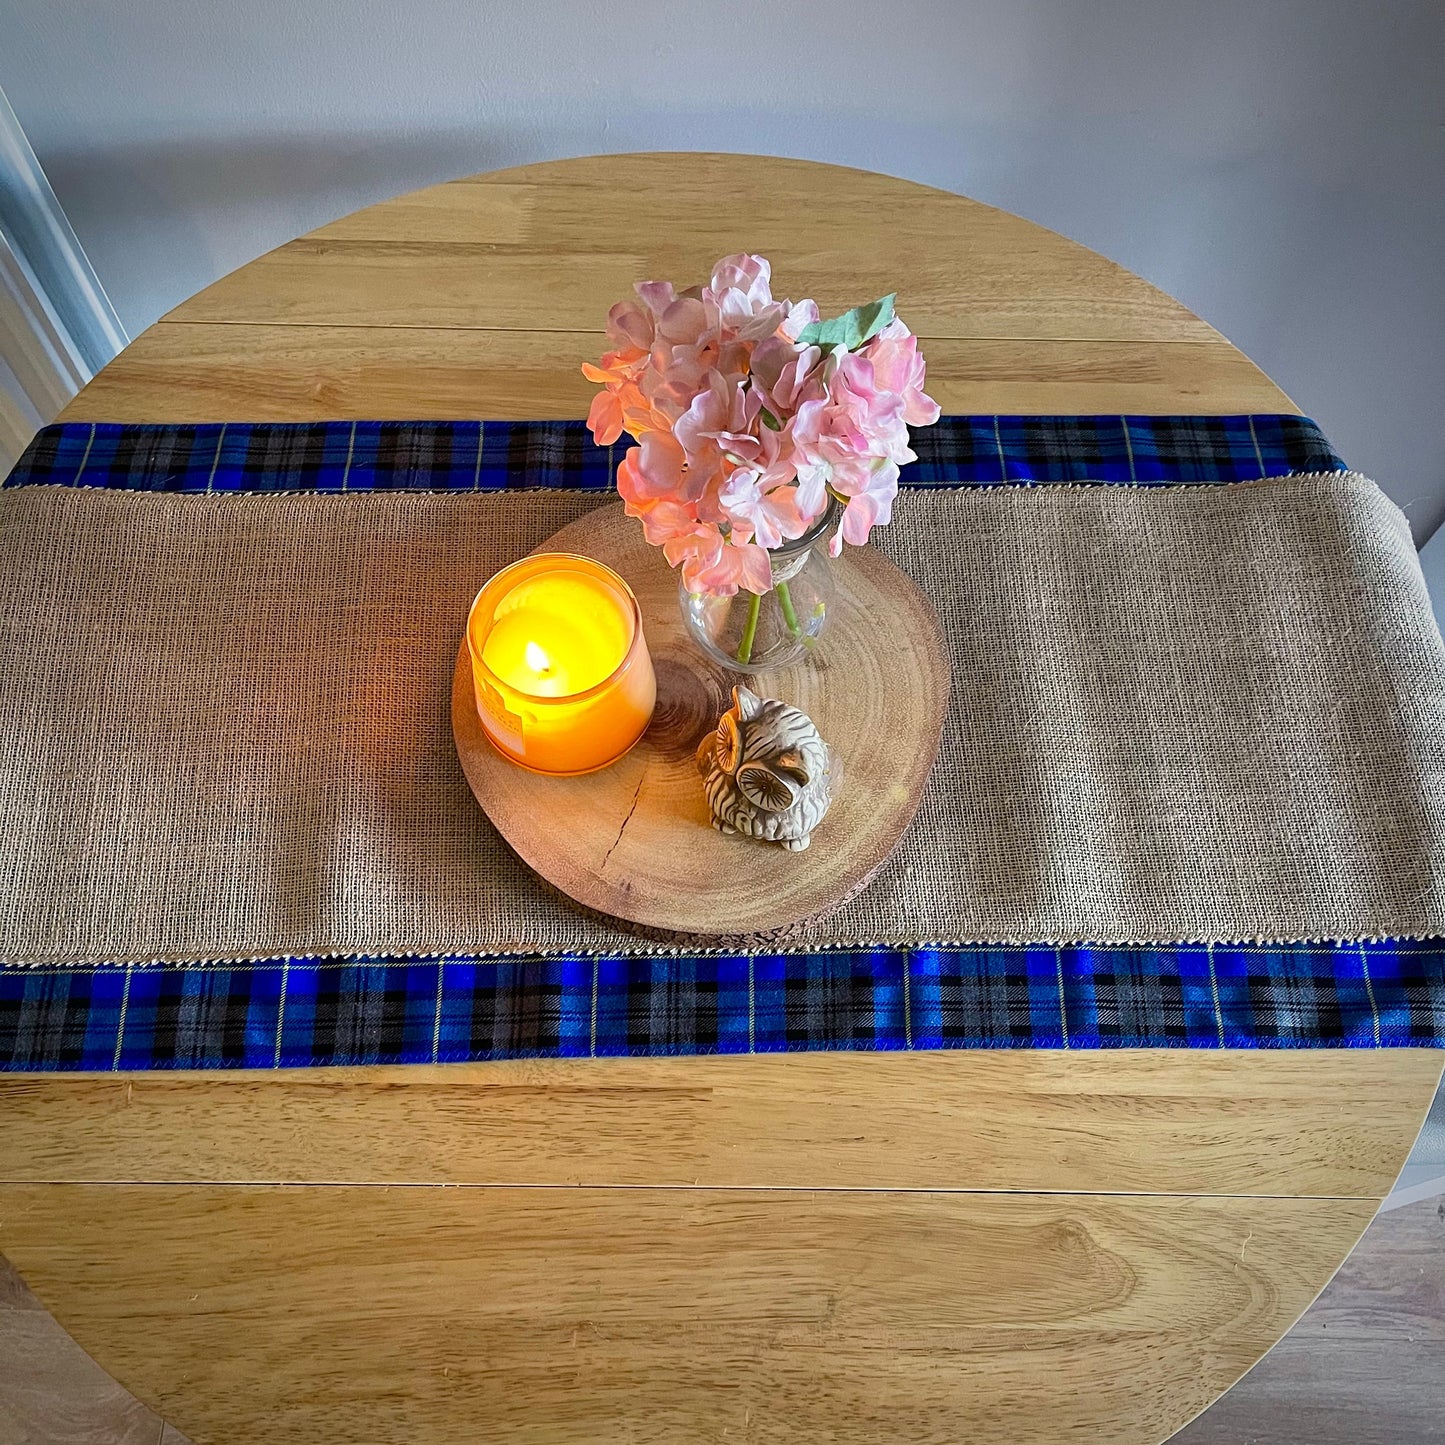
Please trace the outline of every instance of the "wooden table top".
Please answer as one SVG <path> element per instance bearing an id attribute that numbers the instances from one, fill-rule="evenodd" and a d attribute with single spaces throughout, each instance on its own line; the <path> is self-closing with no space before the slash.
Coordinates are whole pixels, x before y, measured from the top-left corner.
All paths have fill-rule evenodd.
<path id="1" fill-rule="evenodd" d="M 1275 1341 L 1322 1287 L 1363 1229 L 1403 1163 L 1442 1069 L 1431 1051 L 1023 1051 L 825 1055 L 0 1078 L 0 1245 L 82 1346 L 200 1445 L 282 1442 L 814 1441 L 1159 1442 L 1206 1406 Z M 894 289 L 927 354 L 930 390 L 948 413 L 1294 411 L 1261 370 L 1180 304 L 1107 260 L 1038 226 L 963 198 L 865 172 L 766 158 L 650 154 L 544 164 L 439 186 L 353 214 L 260 258 L 190 300 L 139 337 L 67 408 L 65 419 L 134 421 L 581 417 L 592 393 L 577 366 L 597 354 L 605 311 L 641 277 L 701 278 L 718 255 L 745 249 L 769 255 L 780 294 L 816 296 L 825 314 Z"/>

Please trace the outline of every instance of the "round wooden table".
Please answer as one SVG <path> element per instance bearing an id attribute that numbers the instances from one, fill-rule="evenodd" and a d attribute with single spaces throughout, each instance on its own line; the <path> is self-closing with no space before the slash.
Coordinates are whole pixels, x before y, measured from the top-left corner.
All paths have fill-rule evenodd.
<path id="1" fill-rule="evenodd" d="M 1247 1370 L 1317 1294 L 1368 1222 L 1404 1160 L 1442 1068 L 1430 1051 L 1069 1052 L 1021 1051 L 617 1060 L 234 1073 L 8 1077 L 0 1081 L 0 1245 L 58 1317 L 104 1366 L 200 1444 L 515 1441 L 1160 1442 Z M 930 389 L 948 413 L 1292 411 L 1271 381 L 1209 326 L 1136 276 L 1040 227 L 966 199 L 869 173 L 759 157 L 639 154 L 538 165 L 435 187 L 346 217 L 251 263 L 183 305 L 137 339 L 69 407 L 67 420 L 145 421 L 579 417 L 590 400 L 578 363 L 597 354 L 605 311 L 640 277 L 701 278 L 719 254 L 750 249 L 771 257 L 780 294 L 817 296 L 825 314 L 894 289 L 928 356 Z"/>

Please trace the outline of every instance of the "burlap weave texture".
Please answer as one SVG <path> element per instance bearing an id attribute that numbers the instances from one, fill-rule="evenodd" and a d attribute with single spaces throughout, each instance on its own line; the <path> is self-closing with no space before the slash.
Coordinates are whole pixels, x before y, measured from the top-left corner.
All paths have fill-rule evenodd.
<path id="1" fill-rule="evenodd" d="M 798 945 L 950 941 L 1099 942 L 1405 936 L 1445 932 L 1445 656 L 1403 517 L 1367 479 L 1342 475 L 1215 487 L 1054 487 L 904 492 L 879 545 L 934 597 L 950 645 L 954 696 L 940 756 L 914 828 L 877 882 Z M 481 580 L 599 502 L 574 493 L 181 496 L 28 486 L 0 497 L 0 957 L 18 964 L 658 948 L 572 912 L 507 852 L 470 796 L 453 752 L 449 716 L 451 668 L 467 605 Z"/>

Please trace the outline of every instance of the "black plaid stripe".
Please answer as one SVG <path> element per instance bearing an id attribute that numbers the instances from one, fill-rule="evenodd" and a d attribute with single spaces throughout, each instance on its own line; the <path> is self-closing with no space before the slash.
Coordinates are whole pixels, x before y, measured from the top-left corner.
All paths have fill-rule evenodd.
<path id="1" fill-rule="evenodd" d="M 935 426 L 913 430 L 910 434 L 910 444 L 918 460 L 903 471 L 903 481 L 915 475 L 937 481 L 954 472 L 973 474 L 986 465 L 996 472 L 998 465 L 997 448 L 990 429 L 987 433 L 975 426 L 951 426 L 945 417 Z"/>
<path id="2" fill-rule="evenodd" d="M 507 453 L 511 475 L 518 477 L 554 476 L 561 478 L 580 475 L 585 467 L 585 452 L 593 446 L 584 428 L 552 426 L 529 427 L 518 425 L 510 430 L 507 441 Z"/>
<path id="3" fill-rule="evenodd" d="M 400 1059 L 406 1055 L 409 992 L 406 987 L 404 970 L 395 968 L 372 969 L 318 969 L 311 1035 L 315 1057 L 338 1062 Z"/>
<path id="4" fill-rule="evenodd" d="M 652 960 L 641 960 L 631 968 L 625 991 L 627 1045 L 630 1050 L 647 1053 L 694 1047 L 704 1052 L 716 1048 L 719 1038 L 717 977 L 692 969 L 670 970 L 657 967 Z"/>
<path id="5" fill-rule="evenodd" d="M 29 998 L 16 995 L 0 997 L 0 1060 L 13 1069 L 65 1068 L 72 1069 L 94 1066 L 96 1030 L 93 1005 L 86 979 L 77 979 L 73 988 L 69 979 L 54 977 L 32 980 Z"/>
<path id="6" fill-rule="evenodd" d="M 250 1011 L 249 980 L 245 974 L 226 969 L 166 972 L 159 975 L 159 990 L 149 1008 L 149 1053 L 153 1064 L 169 1067 L 196 1067 L 219 1064 L 239 1064 L 247 1058 Z M 141 1022 L 138 997 L 130 1021 L 132 1036 Z M 157 976 L 149 970 L 143 981 L 149 985 Z"/>
<path id="7" fill-rule="evenodd" d="M 1427 1047 L 1445 1041 L 1445 974 L 1438 949 L 1431 944 L 1412 941 L 1401 944 L 1398 953 L 1398 988 L 1404 1002 L 1408 1034 L 1411 1041 Z M 1382 980 L 1381 992 L 1388 1000 L 1391 991 L 1386 981 Z"/>
<path id="8" fill-rule="evenodd" d="M 1310 972 L 1282 973 L 1272 970 L 1268 972 L 1251 973 L 1248 980 L 1248 990 L 1256 1030 L 1263 1037 L 1276 1042 L 1329 1042 L 1343 1040 L 1346 1034 L 1337 983 L 1333 975 Z"/>
<path id="9" fill-rule="evenodd" d="M 1123 432 L 1122 419 L 1080 416 L 1024 417 L 1019 424 L 1027 454 L 1063 459 L 1098 468 L 1109 456 L 1117 456 Z"/>
<path id="10" fill-rule="evenodd" d="M 1183 980 L 1178 968 L 1158 967 L 1157 955 L 1142 951 L 1109 950 L 1108 957 L 1113 967 L 1095 968 L 1091 976 L 1096 1015 L 1095 1026 L 1100 1037 L 1118 1039 L 1148 1039 L 1183 1042 L 1189 1038 Z"/>
<path id="11" fill-rule="evenodd" d="M 1239 451 L 1246 450 L 1245 440 L 1226 426 L 1223 419 L 1203 419 L 1159 417 L 1150 419 L 1149 424 L 1153 434 L 1154 448 L 1159 455 L 1203 472 L 1232 462 Z M 1250 438 L 1247 449 L 1253 451 L 1255 442 Z"/>
<path id="12" fill-rule="evenodd" d="M 875 1042 L 881 1037 L 873 978 L 869 974 L 854 969 L 849 955 L 833 958 L 798 959 L 798 967 L 789 967 L 783 982 L 784 1021 L 783 1040 L 789 1045 L 815 1047 Z"/>
<path id="13" fill-rule="evenodd" d="M 381 425 L 375 453 L 373 490 L 426 490 L 432 487 L 434 478 L 448 476 L 455 469 L 460 449 L 473 458 L 477 450 L 474 441 L 468 436 L 463 449 L 458 447 L 458 434 L 452 428 L 424 427 L 391 421 Z"/>
<path id="14" fill-rule="evenodd" d="M 966 963 L 984 953 L 946 955 L 938 970 L 938 1021 L 943 1041 L 974 1041 L 990 1039 L 1027 1041 L 1035 1035 L 1034 998 L 1028 972 L 1002 951 L 990 957 L 988 969 L 956 965 L 953 959 Z"/>
<path id="15" fill-rule="evenodd" d="M 463 976 L 474 980 L 470 997 L 468 1053 L 505 1057 L 523 1057 L 556 1053 L 560 1047 L 563 988 L 561 976 L 553 967 L 523 962 L 500 961 L 477 967 Z M 443 1039 L 443 1054 L 455 1048 L 456 1039 Z"/>
<path id="16" fill-rule="evenodd" d="M 305 477 L 322 466 L 328 431 L 323 424 L 314 423 L 283 427 L 270 427 L 253 432 L 242 469 L 247 479 L 274 476 Z"/>

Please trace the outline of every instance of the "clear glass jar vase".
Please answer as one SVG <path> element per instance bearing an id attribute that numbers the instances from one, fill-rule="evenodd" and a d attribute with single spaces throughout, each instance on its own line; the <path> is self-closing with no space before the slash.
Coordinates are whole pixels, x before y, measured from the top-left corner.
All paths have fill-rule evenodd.
<path id="1" fill-rule="evenodd" d="M 822 518 L 807 533 L 771 552 L 773 588 L 763 596 L 742 590 L 731 598 L 689 593 L 684 585 L 679 590 L 681 609 L 691 637 L 708 656 L 733 671 L 750 672 L 792 665 L 814 654 L 834 610 L 835 588 L 829 565 L 828 541 L 839 522 L 839 506 L 832 499 Z"/>

